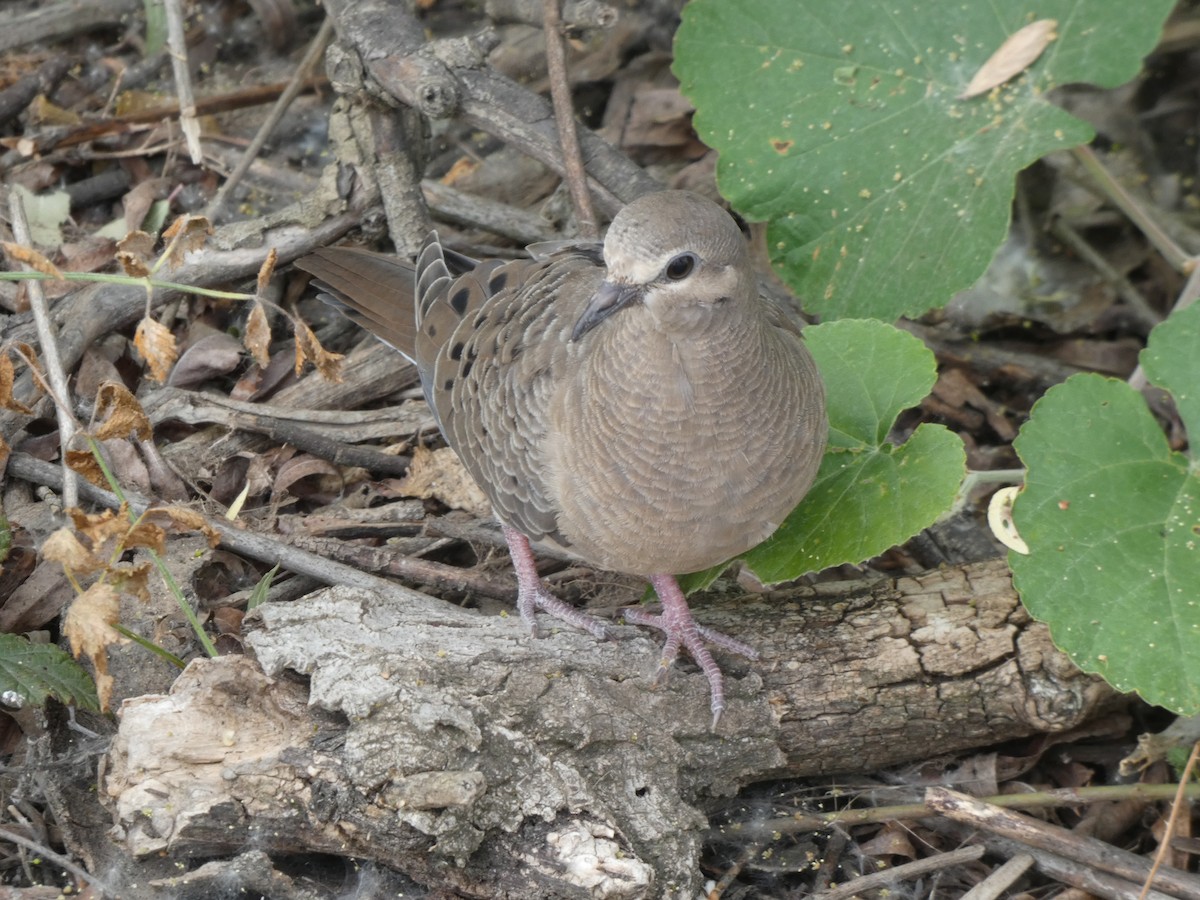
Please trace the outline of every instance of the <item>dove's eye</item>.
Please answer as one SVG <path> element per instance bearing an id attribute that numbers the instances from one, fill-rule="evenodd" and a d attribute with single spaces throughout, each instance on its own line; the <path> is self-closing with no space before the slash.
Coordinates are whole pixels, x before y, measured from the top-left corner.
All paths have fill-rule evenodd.
<path id="1" fill-rule="evenodd" d="M 666 267 L 665 272 L 668 279 L 672 281 L 679 281 L 687 277 L 694 269 L 697 262 L 697 257 L 691 253 L 683 253 L 670 260 Z"/>

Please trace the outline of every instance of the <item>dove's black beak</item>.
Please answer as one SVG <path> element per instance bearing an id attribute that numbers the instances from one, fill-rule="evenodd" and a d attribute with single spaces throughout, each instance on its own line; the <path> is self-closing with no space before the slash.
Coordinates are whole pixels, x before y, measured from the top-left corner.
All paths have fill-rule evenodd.
<path id="1" fill-rule="evenodd" d="M 574 327 L 571 340 L 576 342 L 589 331 L 613 314 L 624 308 L 640 301 L 642 294 L 642 287 L 635 285 L 626 285 L 605 280 L 590 299 L 586 308 Z"/>

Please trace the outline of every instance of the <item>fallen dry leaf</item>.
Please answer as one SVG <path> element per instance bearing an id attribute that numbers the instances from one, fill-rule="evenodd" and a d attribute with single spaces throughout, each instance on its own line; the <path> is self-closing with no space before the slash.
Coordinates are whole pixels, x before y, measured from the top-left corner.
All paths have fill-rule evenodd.
<path id="1" fill-rule="evenodd" d="M 125 538 L 133 526 L 130 521 L 127 506 L 123 504 L 118 510 L 105 509 L 98 513 L 86 513 L 76 507 L 67 510 L 77 534 L 87 539 L 97 556 L 110 557 L 116 553 L 119 545 L 123 547 Z"/>
<path id="2" fill-rule="evenodd" d="M 262 297 L 267 291 L 277 261 L 278 253 L 275 248 L 271 248 L 258 273 L 257 280 L 257 294 Z"/>
<path id="3" fill-rule="evenodd" d="M 107 561 L 99 559 L 91 550 L 84 546 L 72 529 L 64 527 L 56 530 L 49 535 L 43 543 L 40 554 L 45 559 L 59 563 L 73 574 L 87 574 L 103 569 Z"/>
<path id="4" fill-rule="evenodd" d="M 166 263 L 169 268 L 174 268 L 182 264 L 187 253 L 201 249 L 209 236 L 214 232 L 208 219 L 202 216 L 183 215 L 178 217 L 163 233 L 163 238 L 167 242 Z"/>
<path id="5" fill-rule="evenodd" d="M 194 387 L 211 378 L 230 373 L 242 363 L 242 345 L 235 337 L 223 331 L 212 331 L 189 343 L 171 371 L 169 382 L 174 387 Z"/>
<path id="6" fill-rule="evenodd" d="M 143 440 L 150 440 L 153 435 L 152 426 L 140 404 L 124 385 L 106 380 L 98 389 L 95 402 L 95 415 L 103 420 L 100 426 L 95 430 L 94 437 L 98 440 L 137 437 Z"/>
<path id="7" fill-rule="evenodd" d="M 135 335 L 134 343 L 151 369 L 151 378 L 160 383 L 165 383 L 169 375 L 172 366 L 178 357 L 178 350 L 174 336 L 168 328 L 150 317 L 144 317 L 139 323 Z"/>
<path id="8" fill-rule="evenodd" d="M 408 475 L 394 484 L 398 495 L 424 499 L 432 497 L 453 508 L 465 510 L 479 517 L 490 516 L 491 508 L 489 501 L 465 468 L 453 450 L 447 447 L 432 451 L 418 444 L 414 449 Z"/>
<path id="9" fill-rule="evenodd" d="M 321 345 L 309 326 L 298 319 L 293 320 L 296 349 L 295 371 L 299 376 L 306 361 L 311 361 L 323 377 L 332 382 L 340 383 L 342 379 L 340 369 L 343 355 L 325 350 Z"/>
<path id="10" fill-rule="evenodd" d="M 117 249 L 116 258 L 128 276 L 141 278 L 150 276 L 152 269 L 155 240 L 151 235 L 142 231 L 133 231 L 117 242 Z"/>
<path id="11" fill-rule="evenodd" d="M 246 328 L 243 337 L 243 344 L 261 368 L 266 368 L 270 361 L 269 348 L 271 333 L 265 309 L 261 301 L 256 301 L 253 306 L 247 318 Z"/>
<path id="12" fill-rule="evenodd" d="M 164 523 L 162 527 L 169 529 L 173 533 L 183 533 L 198 532 L 203 534 L 211 547 L 215 548 L 220 542 L 220 533 L 198 512 L 184 507 L 174 506 L 161 506 L 148 509 L 142 517 L 143 522 L 155 521 Z"/>
<path id="13" fill-rule="evenodd" d="M 1027 69 L 1056 37 L 1057 20 L 1043 19 L 1031 23 L 1009 36 L 976 73 L 965 90 L 957 99 L 968 99 L 987 92 Z"/>
<path id="14" fill-rule="evenodd" d="M 108 675 L 107 646 L 128 641 L 113 626 L 119 619 L 120 597 L 113 585 L 98 581 L 77 597 L 68 609 L 63 624 L 63 631 L 70 642 L 73 654 L 77 657 L 82 653 L 87 655 L 95 668 L 97 692 L 102 710 L 107 710 L 112 695 L 113 679 Z"/>
<path id="15" fill-rule="evenodd" d="M 0 352 L 0 408 L 28 415 L 32 415 L 32 409 L 15 398 L 13 391 L 15 380 L 15 368 L 7 352 Z"/>
<path id="16" fill-rule="evenodd" d="M 272 487 L 273 493 L 277 495 L 287 491 L 297 496 L 308 496 L 314 492 L 335 496 L 343 489 L 343 481 L 339 470 L 329 462 L 318 457 L 302 454 L 294 457 L 281 465 L 275 477 Z M 301 490 L 297 483 L 308 479 L 312 480 Z"/>
<path id="17" fill-rule="evenodd" d="M 90 450 L 68 448 L 65 453 L 65 462 L 70 469 L 87 480 L 91 484 L 106 489 L 110 487 L 104 471 Z"/>

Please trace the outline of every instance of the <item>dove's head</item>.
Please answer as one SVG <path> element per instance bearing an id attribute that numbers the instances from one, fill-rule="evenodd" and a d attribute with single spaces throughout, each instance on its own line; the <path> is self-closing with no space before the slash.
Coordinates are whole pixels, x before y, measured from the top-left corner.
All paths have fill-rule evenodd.
<path id="1" fill-rule="evenodd" d="M 757 284 L 744 239 L 732 217 L 718 205 L 697 194 L 685 191 L 667 191 L 645 195 L 622 209 L 613 220 L 603 245 L 607 276 L 576 325 L 572 337 L 576 340 L 620 310 L 640 304 L 659 330 L 671 333 L 706 332 L 734 316 L 744 314 L 746 306 L 758 300 Z"/>

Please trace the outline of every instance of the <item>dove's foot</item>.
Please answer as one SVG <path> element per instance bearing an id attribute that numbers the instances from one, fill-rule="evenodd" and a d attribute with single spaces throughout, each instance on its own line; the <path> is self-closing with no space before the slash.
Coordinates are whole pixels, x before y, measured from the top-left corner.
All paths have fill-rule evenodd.
<path id="1" fill-rule="evenodd" d="M 536 570 L 536 563 L 528 538 L 519 531 L 504 525 L 503 530 L 518 579 L 519 589 L 517 601 L 518 612 L 533 634 L 537 637 L 536 610 L 538 609 L 582 630 L 587 631 L 602 640 L 610 636 L 609 628 L 604 622 L 577 609 L 559 598 L 547 589 Z"/>
<path id="2" fill-rule="evenodd" d="M 710 687 L 710 707 L 713 713 L 712 728 L 716 728 L 725 707 L 723 677 L 720 668 L 705 645 L 705 641 L 751 659 L 758 659 L 758 652 L 747 644 L 700 625 L 696 622 L 674 575 L 657 575 L 649 578 L 663 606 L 662 614 L 654 615 L 639 609 L 625 609 L 622 614 L 628 622 L 660 629 L 667 635 L 655 680 L 655 687 L 664 683 L 681 649 L 686 649 L 707 677 Z"/>

